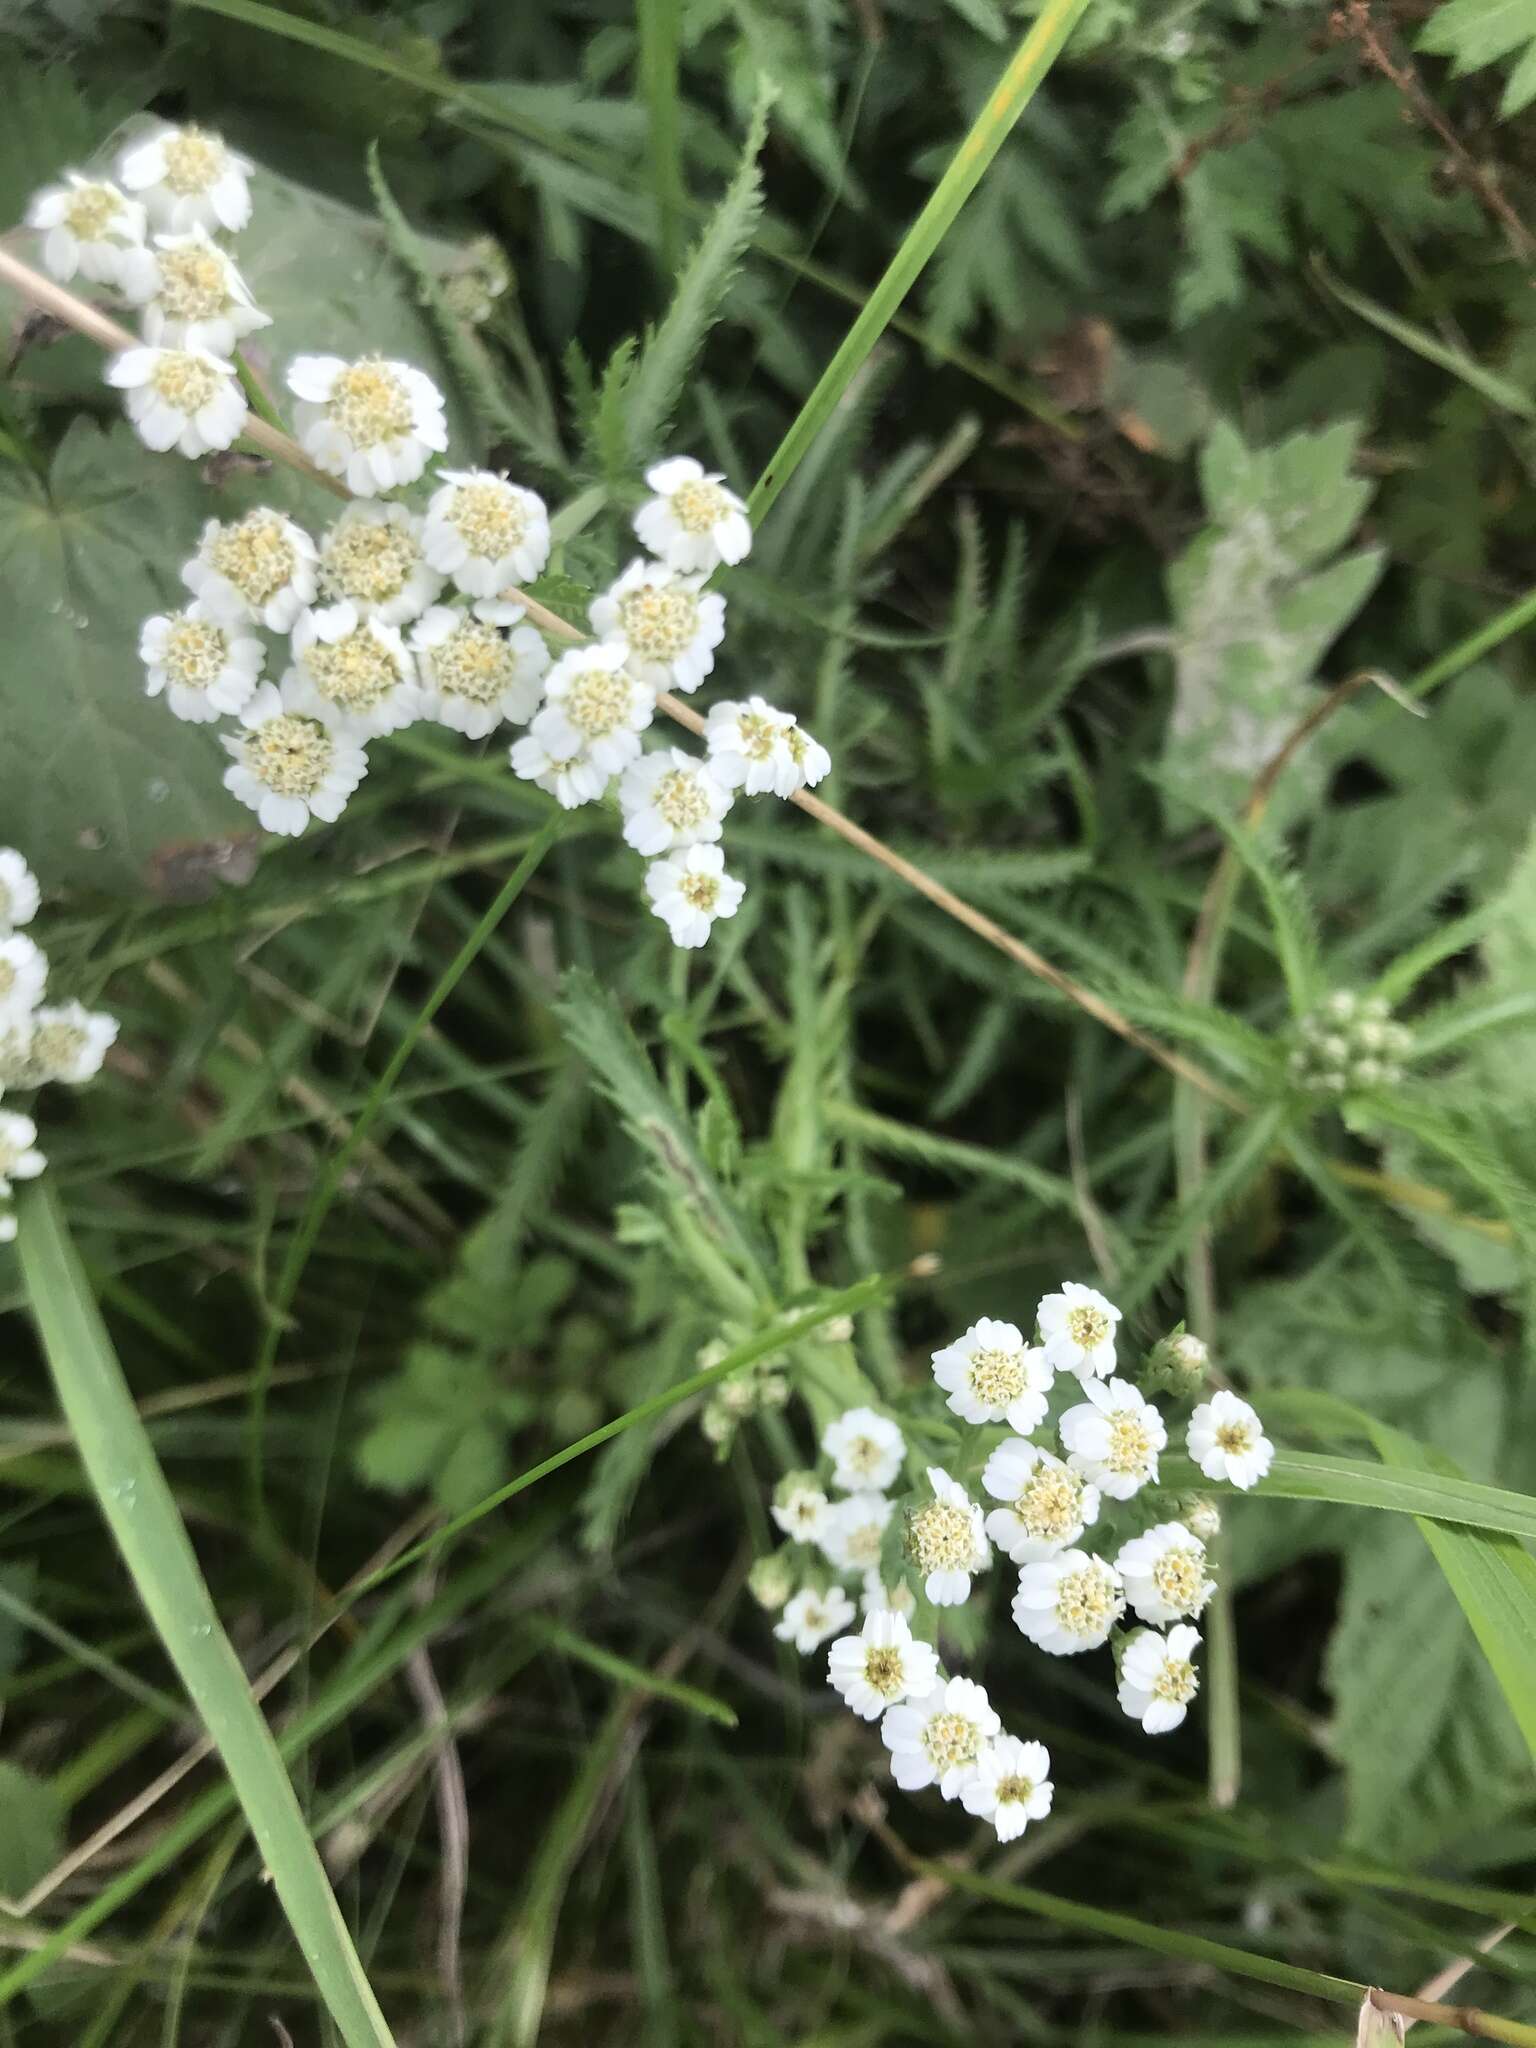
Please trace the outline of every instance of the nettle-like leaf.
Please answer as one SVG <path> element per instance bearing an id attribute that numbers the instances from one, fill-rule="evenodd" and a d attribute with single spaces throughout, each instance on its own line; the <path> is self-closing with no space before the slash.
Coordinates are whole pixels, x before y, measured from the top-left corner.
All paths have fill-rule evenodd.
<path id="1" fill-rule="evenodd" d="M 1345 421 L 1320 433 L 1302 433 L 1269 449 L 1251 449 L 1230 423 L 1216 427 L 1201 459 L 1201 478 L 1210 524 L 1169 570 L 1168 581 L 1175 636 L 1175 697 L 1164 760 L 1164 778 L 1173 795 L 1235 808 L 1313 700 L 1308 685 L 1327 647 L 1367 598 L 1382 568 L 1378 550 L 1337 553 L 1365 509 L 1372 487 L 1349 474 L 1359 430 Z M 1302 760 L 1292 769 L 1287 789 L 1299 796 L 1314 788 L 1317 771 Z"/>
<path id="2" fill-rule="evenodd" d="M 1421 51 L 1451 57 L 1455 74 L 1476 70 L 1513 55 L 1515 60 L 1502 92 L 1499 111 L 1506 119 L 1536 100 L 1536 0 L 1450 0 L 1431 12 L 1417 44 Z"/>

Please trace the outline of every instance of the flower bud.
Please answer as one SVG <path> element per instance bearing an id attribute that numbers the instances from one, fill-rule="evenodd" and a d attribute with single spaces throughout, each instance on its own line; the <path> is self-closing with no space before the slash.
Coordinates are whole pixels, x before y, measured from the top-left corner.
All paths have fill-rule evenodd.
<path id="1" fill-rule="evenodd" d="M 776 1612 L 784 1606 L 794 1588 L 796 1581 L 795 1570 L 784 1549 L 757 1558 L 748 1574 L 748 1589 L 761 1608 L 768 1612 Z"/>
<path id="2" fill-rule="evenodd" d="M 1162 1390 L 1176 1395 L 1193 1396 L 1203 1385 L 1209 1362 L 1208 1348 L 1202 1340 L 1180 1326 L 1157 1344 L 1149 1355 L 1143 1374 L 1143 1383 L 1150 1390 Z"/>

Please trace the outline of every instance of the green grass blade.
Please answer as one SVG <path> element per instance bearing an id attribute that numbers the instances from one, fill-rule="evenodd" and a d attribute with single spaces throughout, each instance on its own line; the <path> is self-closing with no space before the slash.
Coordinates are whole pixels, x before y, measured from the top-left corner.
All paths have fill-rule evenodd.
<path id="1" fill-rule="evenodd" d="M 1278 1449 L 1270 1472 L 1254 1491 L 1257 1496 L 1376 1508 L 1536 1541 L 1536 1498 L 1471 1481 L 1423 1470 L 1388 1468 L 1373 1461 Z M 1204 1485 L 1189 1460 L 1173 1456 L 1163 1461 L 1168 1485 Z"/>
<path id="2" fill-rule="evenodd" d="M 679 55 L 682 0 L 636 0 L 639 37 L 638 77 L 647 116 L 647 151 L 656 215 L 658 258 L 663 275 L 670 280 L 678 266 L 685 199 L 680 143 Z"/>
<path id="3" fill-rule="evenodd" d="M 725 1702 L 697 1688 L 651 1672 L 558 1623 L 546 1623 L 539 1629 L 549 1647 L 624 1685 L 668 1701 L 721 1726 L 734 1729 L 739 1723 L 735 1711 Z"/>
<path id="4" fill-rule="evenodd" d="M 1432 364 L 1454 376 L 1497 409 L 1528 421 L 1536 418 L 1536 402 L 1522 386 L 1484 367 L 1463 351 L 1444 344 L 1436 336 L 1394 314 L 1370 298 L 1336 281 L 1319 262 L 1315 267 L 1321 283 L 1341 304 L 1377 329 Z"/>
<path id="5" fill-rule="evenodd" d="M 45 1180 L 25 1188 L 17 1205 L 20 1259 L 28 1297 L 60 1400 L 100 1507 L 163 1645 L 216 1745 L 309 1967 L 348 2048 L 389 2048 L 393 2038 L 362 1969 L 269 1728 L 226 1637 L 171 1494 L 137 1411 L 53 1192 Z"/>
<path id="6" fill-rule="evenodd" d="M 749 503 L 754 520 L 760 520 L 771 507 L 846 393 L 847 389 L 1035 93 L 1087 5 L 1087 0 L 1047 0 L 925 205 L 759 479 Z"/>

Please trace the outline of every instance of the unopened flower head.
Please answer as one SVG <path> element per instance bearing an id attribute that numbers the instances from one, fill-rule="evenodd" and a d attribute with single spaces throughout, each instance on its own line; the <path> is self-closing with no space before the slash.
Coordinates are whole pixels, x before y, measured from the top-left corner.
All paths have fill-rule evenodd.
<path id="1" fill-rule="evenodd" d="M 624 771 L 618 798 L 624 818 L 623 836 L 628 844 L 647 857 L 720 838 L 722 821 L 733 801 L 731 792 L 717 779 L 708 763 L 675 746 L 643 754 Z"/>
<path id="2" fill-rule="evenodd" d="M 634 515 L 634 530 L 643 547 L 672 570 L 708 574 L 722 563 L 737 564 L 751 551 L 751 529 L 743 501 L 723 485 L 720 474 L 707 472 L 694 458 L 676 457 L 655 465 L 644 473 L 647 486 L 655 495 Z"/>
<path id="3" fill-rule="evenodd" d="M 959 1794 L 967 1813 L 992 1821 L 999 1841 L 1011 1841 L 1023 1834 L 1029 1822 L 1047 1817 L 1051 1809 L 1054 1789 L 1050 1776 L 1050 1755 L 1044 1745 L 1001 1734 L 980 1751 L 973 1773 Z"/>
<path id="4" fill-rule="evenodd" d="M 770 1512 L 774 1521 L 783 1533 L 794 1541 L 804 1543 L 818 1543 L 825 1528 L 830 1506 L 827 1495 L 811 1473 L 792 1473 L 785 1476 L 776 1489 Z"/>
<path id="5" fill-rule="evenodd" d="M 350 363 L 334 355 L 295 357 L 287 372 L 287 385 L 300 402 L 295 409 L 296 430 L 304 450 L 323 471 L 343 478 L 356 496 L 367 497 L 413 482 L 422 474 L 430 455 L 446 450 L 447 436 L 443 396 L 425 374 L 407 363 L 369 356 Z"/>
<path id="6" fill-rule="evenodd" d="M 104 375 L 108 383 L 125 391 L 125 409 L 139 437 L 152 449 L 162 453 L 174 448 L 190 459 L 230 447 L 243 429 L 247 409 L 233 364 L 201 349 L 146 347 L 128 348 L 109 360 Z"/>
<path id="7" fill-rule="evenodd" d="M 905 1616 L 888 1610 L 867 1613 L 860 1633 L 839 1638 L 828 1653 L 829 1682 L 855 1714 L 869 1722 L 900 1701 L 930 1695 L 939 1683 L 938 1657 L 931 1645 L 914 1639 Z"/>
<path id="8" fill-rule="evenodd" d="M 852 1602 L 842 1588 L 835 1586 L 825 1591 L 806 1586 L 787 1600 L 774 1633 L 777 1638 L 791 1643 L 801 1655 L 810 1655 L 825 1640 L 847 1626 L 854 1619 L 855 1611 Z"/>
<path id="9" fill-rule="evenodd" d="M 795 1589 L 796 1575 L 792 1558 L 782 1549 L 756 1559 L 750 1569 L 747 1582 L 749 1593 L 765 1612 L 777 1612 L 784 1606 Z"/>
<path id="10" fill-rule="evenodd" d="M 934 1499 L 908 1514 L 906 1530 L 906 1553 L 923 1580 L 926 1597 L 935 1605 L 959 1605 L 970 1596 L 972 1576 L 986 1569 L 992 1557 L 985 1533 L 983 1512 L 942 1468 L 929 1467 L 927 1475 Z"/>
<path id="11" fill-rule="evenodd" d="M 1038 1304 L 1037 1317 L 1046 1356 L 1054 1369 L 1069 1371 L 1086 1380 L 1111 1374 L 1115 1364 L 1115 1334 L 1121 1313 L 1101 1293 L 1080 1283 L 1066 1281 L 1059 1292 L 1047 1295 Z"/>
<path id="12" fill-rule="evenodd" d="M 879 1566 L 885 1530 L 894 1512 L 894 1503 L 879 1493 L 853 1493 L 830 1504 L 818 1539 L 824 1555 L 837 1571 L 862 1575 Z"/>
<path id="13" fill-rule="evenodd" d="M 542 572 L 551 550 L 547 506 L 537 494 L 490 471 L 441 471 L 442 484 L 429 501 L 422 540 L 429 563 L 452 579 L 460 590 L 474 597 L 497 597 L 510 586 L 531 581 Z"/>
<path id="14" fill-rule="evenodd" d="M 1118 1699 L 1125 1714 L 1138 1721 L 1147 1734 L 1167 1733 L 1182 1723 L 1200 1685 L 1193 1658 L 1202 1638 L 1191 1625 L 1173 1627 L 1165 1637 L 1153 1630 L 1136 1631 L 1126 1646 L 1120 1664 Z"/>
<path id="15" fill-rule="evenodd" d="M 1027 1346 L 1018 1327 L 1010 1323 L 983 1317 L 954 1342 L 933 1354 L 934 1380 L 948 1393 L 947 1407 L 967 1422 L 978 1424 L 1005 1421 L 1021 1435 L 1026 1435 L 1044 1420 L 1054 1373 L 1043 1350 Z"/>
<path id="16" fill-rule="evenodd" d="M 260 310 L 231 256 L 211 240 L 205 227 L 197 226 L 182 234 L 158 234 L 129 296 L 142 307 L 140 318 L 145 339 L 152 345 L 203 349 L 222 357 L 232 356 L 244 336 L 271 324 L 271 317 Z"/>
<path id="17" fill-rule="evenodd" d="M 1024 1635 L 1050 1654 L 1070 1655 L 1094 1649 L 1106 1642 L 1125 1605 L 1116 1568 L 1105 1560 L 1078 1549 L 1069 1549 L 1054 1557 L 1023 1565 L 1012 1605 L 1013 1620 Z"/>
<path id="18" fill-rule="evenodd" d="M 223 739 L 234 763 L 224 774 L 225 788 L 254 811 L 266 831 L 292 836 L 302 832 L 312 817 L 333 823 L 366 773 L 367 762 L 362 736 L 355 724 L 292 676 L 280 688 L 263 683 L 239 716 L 243 732 Z"/>
<path id="19" fill-rule="evenodd" d="M 22 933 L 12 933 L 0 940 L 0 1029 L 11 1031 L 26 1023 L 39 1002 L 46 985 L 48 970 L 47 957 L 31 938 Z"/>
<path id="20" fill-rule="evenodd" d="M 573 809 L 603 796 L 612 776 L 594 763 L 562 713 L 548 706 L 534 716 L 528 734 L 511 745 L 510 764 L 517 775 L 554 795 L 564 809 Z"/>
<path id="21" fill-rule="evenodd" d="M 1064 1412 L 1060 1422 L 1061 1441 L 1069 1453 L 1069 1463 L 1111 1499 L 1126 1500 L 1158 1475 L 1158 1455 L 1166 1443 L 1166 1428 L 1159 1410 L 1126 1380 L 1088 1381 L 1084 1386 L 1087 1401 Z"/>
<path id="22" fill-rule="evenodd" d="M 866 1407 L 847 1410 L 827 1426 L 820 1441 L 823 1453 L 833 1461 L 832 1486 L 844 1491 L 886 1491 L 897 1481 L 905 1456 L 905 1439 L 896 1422 Z"/>
<path id="23" fill-rule="evenodd" d="M 255 635 L 232 623 L 219 622 L 199 599 L 182 610 L 148 618 L 140 630 L 139 655 L 146 668 L 146 694 L 153 698 L 162 695 L 174 716 L 192 723 L 211 723 L 222 715 L 238 713 L 249 701 L 260 680 L 265 658 L 264 648 Z"/>
<path id="24" fill-rule="evenodd" d="M 218 136 L 191 125 L 179 128 L 167 127 L 143 142 L 130 146 L 121 159 L 119 172 L 123 185 L 142 200 L 156 226 L 179 233 L 195 227 L 235 232 L 246 226 L 251 210 L 249 180 L 253 167 L 249 160 L 230 150 Z"/>
<path id="25" fill-rule="evenodd" d="M 564 721 L 565 737 L 609 777 L 620 772 L 641 753 L 639 734 L 653 722 L 656 696 L 650 686 L 626 669 L 624 648 L 612 645 L 590 644 L 570 650 L 555 662 L 546 679 L 546 711 Z"/>
<path id="26" fill-rule="evenodd" d="M 410 633 L 423 687 L 421 715 L 476 740 L 485 737 L 501 722 L 526 723 L 540 706 L 550 656 L 541 634 L 521 621 L 526 617 L 522 606 L 498 600 L 482 600 L 469 609 L 435 605 L 418 622 Z"/>
<path id="27" fill-rule="evenodd" d="M 1205 1545 L 1181 1522 L 1162 1522 L 1126 1543 L 1115 1560 L 1129 1604 L 1141 1621 L 1158 1625 L 1199 1616 L 1216 1587 L 1207 1573 Z"/>
<path id="28" fill-rule="evenodd" d="M 291 639 L 296 668 L 289 672 L 317 703 L 327 706 L 351 721 L 359 735 L 370 737 L 397 731 L 421 716 L 422 696 L 415 663 L 398 630 L 372 618 L 363 618 L 349 601 L 308 611 L 301 616 Z"/>
<path id="29" fill-rule="evenodd" d="M 1005 1504 L 986 1515 L 986 1535 L 1016 1564 L 1047 1559 L 1074 1545 L 1099 1516 L 1100 1494 L 1082 1475 L 1041 1447 L 1018 1438 L 1010 1438 L 989 1456 L 983 1474 L 983 1486 L 991 1497 Z"/>
<path id="30" fill-rule="evenodd" d="M 776 709 L 757 695 L 744 702 L 724 701 L 714 705 L 707 716 L 705 738 L 714 771 L 727 788 L 741 788 L 748 794 L 770 793 L 786 798 L 802 788 L 820 782 L 831 768 L 830 756 L 789 714 Z"/>
<path id="31" fill-rule="evenodd" d="M 981 1684 L 956 1676 L 936 1684 L 930 1691 L 889 1709 L 883 1717 L 880 1736 L 891 1755 L 892 1774 L 901 1790 L 914 1791 L 936 1784 L 946 1800 L 956 1798 L 973 1773 L 983 1747 L 1000 1733 L 1001 1722 Z"/>
<path id="32" fill-rule="evenodd" d="M 196 555 L 182 568 L 182 579 L 211 617 L 227 623 L 256 622 L 277 633 L 290 633 L 301 611 L 316 597 L 316 548 L 310 536 L 284 513 L 260 507 L 234 522 L 208 521 L 203 528 Z"/>
<path id="33" fill-rule="evenodd" d="M 1216 1504 L 1207 1497 L 1197 1496 L 1189 1499 L 1184 1505 L 1181 1518 L 1184 1524 L 1196 1538 L 1208 1546 L 1220 1534 L 1222 1523 L 1221 1516 Z"/>
<path id="34" fill-rule="evenodd" d="M 144 207 L 105 179 L 92 179 L 73 171 L 66 173 L 64 183 L 41 190 L 31 200 L 26 223 L 43 235 L 42 257 L 45 268 L 62 283 L 70 283 L 77 275 L 90 282 L 130 291 L 148 268 L 143 247 L 147 224 Z"/>
<path id="35" fill-rule="evenodd" d="M 40 903 L 39 885 L 24 857 L 14 848 L 0 847 L 0 937 L 9 936 L 16 928 L 31 923 Z"/>
<path id="36" fill-rule="evenodd" d="M 1180 1329 L 1161 1340 L 1153 1349 L 1148 1358 L 1142 1383 L 1150 1389 L 1159 1389 L 1187 1398 L 1200 1389 L 1204 1382 L 1209 1364 L 1209 1350 L 1202 1340 L 1188 1331 Z"/>
<path id="37" fill-rule="evenodd" d="M 623 643 L 628 650 L 629 665 L 656 688 L 694 692 L 714 666 L 714 652 L 725 635 L 725 599 L 702 588 L 702 576 L 682 574 L 660 563 L 638 559 L 630 563 L 619 579 L 590 605 L 591 624 L 598 637 Z"/>
<path id="38" fill-rule="evenodd" d="M 375 617 L 387 625 L 402 626 L 421 616 L 441 592 L 443 577 L 426 559 L 423 549 L 423 522 L 399 503 L 364 500 L 348 505 L 320 540 L 318 574 L 320 591 L 327 600 L 352 602 L 360 616 Z"/>
<path id="39" fill-rule="evenodd" d="M 0 1198 L 7 1199 L 13 1194 L 13 1181 L 34 1178 L 44 1170 L 46 1163 L 44 1156 L 36 1149 L 37 1129 L 31 1118 L 17 1113 L 0 1110 Z"/>
<path id="40" fill-rule="evenodd" d="M 743 898 L 746 885 L 725 871 L 723 853 L 719 846 L 695 843 L 652 862 L 646 870 L 645 887 L 654 914 L 665 923 L 675 946 L 693 949 L 706 943 L 716 919 L 733 917 Z"/>
<path id="41" fill-rule="evenodd" d="M 1228 1482 L 1245 1491 L 1269 1472 L 1275 1449 L 1263 1432 L 1259 1416 L 1251 1406 L 1229 1390 L 1219 1390 L 1209 1402 L 1195 1407 L 1187 1431 L 1188 1453 L 1208 1480 Z"/>
<path id="42" fill-rule="evenodd" d="M 80 1002 L 74 1001 L 58 1006 L 39 1005 L 19 1027 L 0 1039 L 0 1087 L 39 1087 L 53 1082 L 80 1086 L 97 1075 L 119 1031 L 118 1019 L 106 1013 L 88 1011 Z"/>

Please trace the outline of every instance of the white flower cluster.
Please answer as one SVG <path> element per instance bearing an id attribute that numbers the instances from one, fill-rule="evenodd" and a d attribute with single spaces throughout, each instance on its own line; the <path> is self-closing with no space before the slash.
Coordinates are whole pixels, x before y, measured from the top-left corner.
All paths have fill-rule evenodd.
<path id="1" fill-rule="evenodd" d="M 516 593 L 545 569 L 552 545 L 548 510 L 537 493 L 490 471 L 439 468 L 423 513 L 382 496 L 413 485 L 449 444 L 443 395 L 419 368 L 380 357 L 297 356 L 286 371 L 298 441 L 317 469 L 342 481 L 355 500 L 317 541 L 286 515 L 264 507 L 235 522 L 210 521 L 183 575 L 192 601 L 144 623 L 139 644 L 149 690 L 186 721 L 234 718 L 225 783 L 271 833 L 300 834 L 313 818 L 334 823 L 367 771 L 367 742 L 424 719 L 481 740 L 507 721 L 529 729 L 511 748 L 511 767 L 570 808 L 617 793 L 626 842 L 646 858 L 645 897 L 678 946 L 697 947 L 744 896 L 717 843 L 736 792 L 790 796 L 828 773 L 829 755 L 795 720 L 757 696 L 711 708 L 703 758 L 674 746 L 641 751 L 663 692 L 694 692 L 711 672 L 725 629 L 725 598 L 704 587 L 715 568 L 745 559 L 752 536 L 744 502 L 689 456 L 653 465 L 633 531 L 646 550 L 589 607 L 593 637 L 554 660 Z M 107 284 L 140 310 L 145 343 L 110 360 L 106 380 L 125 389 L 128 415 L 147 446 L 195 457 L 232 445 L 248 418 L 235 352 L 242 337 L 268 324 L 213 230 L 237 231 L 250 218 L 249 165 L 212 134 L 168 127 L 121 156 L 118 184 L 77 174 L 36 196 L 29 216 L 54 276 Z M 288 650 L 274 663 L 261 634 L 286 637 Z"/>
<path id="2" fill-rule="evenodd" d="M 1206 1546 L 1221 1524 L 1210 1503 L 1171 1502 L 1107 1556 L 1088 1546 L 1107 1508 L 1156 1485 L 1169 1431 L 1159 1408 L 1116 1370 L 1119 1310 L 1091 1287 L 1070 1281 L 1038 1303 L 1034 1342 L 1012 1323 L 985 1317 L 932 1356 L 932 1375 L 954 1417 L 990 1434 L 961 1446 L 956 1470 L 973 1473 L 990 1511 L 949 1471 L 931 1464 L 900 1519 L 893 1493 L 908 1458 L 907 1435 L 894 1419 L 864 1407 L 847 1411 L 824 1431 L 821 1448 L 833 1467 L 827 1483 L 811 1472 L 790 1473 L 776 1491 L 771 1515 L 789 1542 L 753 1574 L 753 1591 L 764 1606 L 783 1609 L 775 1634 L 808 1655 L 830 1636 L 829 1680 L 856 1714 L 880 1722 L 896 1783 L 909 1791 L 932 1785 L 994 1823 L 1005 1841 L 1051 1808 L 1050 1760 L 1042 1745 L 1005 1734 L 983 1687 L 968 1677 L 944 1674 L 937 1646 L 913 1636 L 914 1616 L 963 1604 L 998 1551 L 1019 1569 L 1010 1613 L 1021 1634 L 1049 1655 L 1076 1655 L 1115 1641 L 1119 1705 L 1151 1735 L 1178 1727 L 1198 1689 L 1196 1623 L 1215 1588 Z M 1186 1429 L 1187 1453 L 1206 1478 L 1247 1490 L 1268 1471 L 1274 1452 L 1251 1405 L 1224 1389 L 1194 1407 Z M 1195 1392 L 1208 1362 L 1204 1345 L 1180 1328 L 1154 1348 L 1144 1363 L 1147 1382 Z M 859 1634 L 842 1634 L 856 1615 L 847 1580 L 861 1580 L 864 1621 Z M 1059 1452 L 1033 1439 L 1054 1408 Z M 1080 1398 L 1059 1401 L 1063 1379 Z M 1120 1631 L 1128 1610 L 1139 1626 Z"/>
<path id="3" fill-rule="evenodd" d="M 1384 998 L 1361 996 L 1347 990 L 1337 990 L 1300 1022 L 1287 1070 L 1293 1083 L 1309 1092 L 1340 1097 L 1355 1092 L 1394 1086 L 1403 1079 L 1404 1064 L 1414 1049 L 1411 1029 L 1391 1019 L 1389 1005 Z"/>
<path id="4" fill-rule="evenodd" d="M 40 903 L 39 884 L 22 855 L 14 848 L 0 848 L 0 1099 L 9 1091 L 30 1091 L 52 1082 L 79 1085 L 96 1076 L 119 1029 L 116 1018 L 87 1011 L 78 1001 L 52 1006 L 44 1002 L 49 968 L 46 954 L 20 927 L 31 924 Z M 0 1108 L 0 1242 L 9 1242 L 17 1233 L 11 1202 L 14 1181 L 35 1178 L 47 1163 L 37 1146 L 37 1128 L 31 1116 Z"/>

